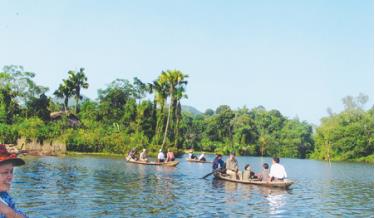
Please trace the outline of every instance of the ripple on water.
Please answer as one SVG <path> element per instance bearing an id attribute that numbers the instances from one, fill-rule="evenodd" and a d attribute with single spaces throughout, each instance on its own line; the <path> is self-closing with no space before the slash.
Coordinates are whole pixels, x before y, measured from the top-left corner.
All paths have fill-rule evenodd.
<path id="1" fill-rule="evenodd" d="M 36 158 L 27 159 L 27 165 L 16 169 L 12 194 L 15 198 L 19 207 L 32 217 L 168 217 L 247 217 L 251 216 L 262 217 L 340 217 L 344 216 L 365 217 L 373 217 L 373 165 L 342 163 L 335 163 L 330 166 L 326 162 L 319 161 L 288 159 L 281 160 L 291 178 L 295 178 L 296 182 L 290 190 L 274 189 L 222 181 L 210 178 L 206 179 L 199 179 L 211 170 L 211 164 L 202 164 L 190 163 L 180 159 L 181 163 L 175 168 L 129 164 L 120 159 L 87 156 L 58 158 L 54 157 Z M 257 172 L 263 162 L 271 163 L 269 158 L 239 157 L 240 166 L 250 163 Z M 345 172 L 353 172 L 352 176 Z"/>

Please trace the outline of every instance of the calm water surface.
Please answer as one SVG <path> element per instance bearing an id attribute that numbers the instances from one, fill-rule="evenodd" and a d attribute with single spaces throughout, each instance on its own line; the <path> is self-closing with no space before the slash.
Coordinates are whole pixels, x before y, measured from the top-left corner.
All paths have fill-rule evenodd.
<path id="1" fill-rule="evenodd" d="M 373 217 L 374 191 L 374 184 L 373 165 L 353 163 L 332 163 L 332 166 L 322 161 L 291 159 L 282 159 L 281 163 L 285 166 L 289 178 L 297 182 L 288 190 L 274 189 L 215 180 L 211 176 L 206 179 L 199 179 L 211 171 L 211 164 L 189 163 L 182 157 L 180 164 L 175 168 L 139 165 L 128 163 L 118 158 L 87 156 L 71 157 L 53 157 L 31 158 L 26 159 L 28 165 L 16 169 L 14 183 L 11 192 L 19 207 L 31 217 L 128 217 L 132 216 L 143 217 L 247 217 L 251 216 L 258 217 Z M 271 159 L 255 157 L 238 157 L 241 168 L 248 162 L 258 171 L 263 162 L 271 163 Z"/>

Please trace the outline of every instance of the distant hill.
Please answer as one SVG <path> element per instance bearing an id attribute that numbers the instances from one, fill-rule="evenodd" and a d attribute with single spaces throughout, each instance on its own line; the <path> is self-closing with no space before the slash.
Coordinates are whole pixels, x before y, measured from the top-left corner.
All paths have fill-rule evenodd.
<path id="1" fill-rule="evenodd" d="M 195 115 L 202 114 L 202 112 L 201 112 L 197 109 L 191 106 L 186 105 L 182 105 L 182 112 L 189 112 Z"/>

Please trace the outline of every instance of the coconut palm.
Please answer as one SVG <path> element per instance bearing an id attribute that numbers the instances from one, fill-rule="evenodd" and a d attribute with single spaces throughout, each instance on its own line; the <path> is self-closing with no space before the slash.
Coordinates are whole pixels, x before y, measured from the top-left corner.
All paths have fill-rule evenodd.
<path id="1" fill-rule="evenodd" d="M 174 143 L 177 148 L 179 133 L 179 124 L 181 117 L 181 105 L 180 101 L 182 98 L 186 98 L 188 97 L 185 93 L 185 88 L 182 86 L 181 86 L 177 88 L 175 94 L 175 107 L 176 105 L 175 114 L 175 119 L 176 119 L 174 131 L 175 141 Z"/>
<path id="2" fill-rule="evenodd" d="M 149 86 L 151 86 L 154 93 L 154 103 L 155 105 L 158 104 L 160 105 L 160 111 L 159 116 L 157 120 L 155 131 L 155 134 L 157 138 L 158 141 L 159 139 L 160 128 L 161 129 L 163 129 L 164 111 L 166 99 L 167 99 L 168 95 L 169 88 L 167 83 L 161 83 L 161 81 L 160 80 L 156 80 Z"/>
<path id="3" fill-rule="evenodd" d="M 168 111 L 168 116 L 163 139 L 162 148 L 163 148 L 165 144 L 171 116 L 172 107 L 176 107 L 172 104 L 175 102 L 176 96 L 176 92 L 180 87 L 184 87 L 187 83 L 185 79 L 189 76 L 187 75 L 182 73 L 181 71 L 177 70 L 166 70 L 168 71 L 163 71 L 159 78 L 161 84 L 165 83 L 168 84 L 169 90 L 168 94 L 170 97 L 170 101 Z M 172 109 L 175 110 L 175 108 Z"/>
<path id="4" fill-rule="evenodd" d="M 83 98 L 82 97 L 80 94 L 81 88 L 87 89 L 89 86 L 89 84 L 87 82 L 87 78 L 84 72 L 85 69 L 81 67 L 79 72 L 71 71 L 68 72 L 69 76 L 68 80 L 70 81 L 70 87 L 74 96 L 75 96 L 76 106 L 75 104 L 76 109 L 76 113 L 79 113 L 79 100 Z"/>
<path id="5" fill-rule="evenodd" d="M 69 80 L 63 80 L 63 83 L 60 84 L 57 90 L 53 93 L 56 97 L 65 99 L 64 100 L 64 111 L 67 111 L 68 109 L 68 103 L 69 99 L 72 95 L 73 94 L 71 89 L 71 85 Z"/>

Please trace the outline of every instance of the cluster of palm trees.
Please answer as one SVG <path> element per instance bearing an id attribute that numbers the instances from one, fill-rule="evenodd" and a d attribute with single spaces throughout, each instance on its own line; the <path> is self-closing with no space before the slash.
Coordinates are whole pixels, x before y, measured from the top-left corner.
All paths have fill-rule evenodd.
<path id="1" fill-rule="evenodd" d="M 178 70 L 169 70 L 165 71 L 162 71 L 161 75 L 150 85 L 154 93 L 154 103 L 155 105 L 159 104 L 160 108 L 160 112 L 157 121 L 155 132 L 156 137 L 159 136 L 161 131 L 164 130 L 162 145 L 162 149 L 166 145 L 166 141 L 169 132 L 171 141 L 173 141 L 175 146 L 179 145 L 178 144 L 179 128 L 179 124 L 181 117 L 181 105 L 180 100 L 187 97 L 185 88 L 188 82 L 187 81 L 188 75 L 183 73 Z M 168 113 L 166 123 L 164 121 L 164 109 L 168 98 L 169 98 Z"/>
<path id="2" fill-rule="evenodd" d="M 80 68 L 79 72 L 73 71 L 69 71 L 68 74 L 68 79 L 63 79 L 63 81 L 59 86 L 57 90 L 53 93 L 56 97 L 65 99 L 64 100 L 64 110 L 67 111 L 68 109 L 68 102 L 70 97 L 74 96 L 75 101 L 75 112 L 79 114 L 79 102 L 82 98 L 81 94 L 81 90 L 82 88 L 86 89 L 90 86 L 89 85 L 87 81 L 87 78 L 84 72 L 85 68 Z"/>
<path id="3" fill-rule="evenodd" d="M 167 70 L 162 72 L 158 78 L 151 83 L 145 84 L 137 78 L 135 78 L 135 87 L 137 95 L 135 97 L 140 100 L 146 92 L 154 94 L 154 101 L 155 113 L 157 113 L 155 132 L 156 141 L 160 143 L 161 139 L 161 135 L 163 135 L 162 148 L 166 145 L 168 137 L 170 139 L 170 143 L 173 143 L 176 147 L 178 144 L 179 130 L 179 126 L 182 115 L 181 114 L 181 105 L 180 100 L 187 97 L 185 88 L 187 84 L 188 75 L 185 74 L 178 70 Z M 75 112 L 79 114 L 79 100 L 82 99 L 81 93 L 81 89 L 87 89 L 89 85 L 83 68 L 81 68 L 79 72 L 71 71 L 68 72 L 68 78 L 63 80 L 54 94 L 56 97 L 64 99 L 64 110 L 67 111 L 69 98 L 74 96 L 75 101 Z M 165 106 L 168 105 L 168 110 L 167 117 L 165 117 Z M 159 107 L 159 111 L 157 112 L 157 107 Z"/>

